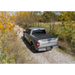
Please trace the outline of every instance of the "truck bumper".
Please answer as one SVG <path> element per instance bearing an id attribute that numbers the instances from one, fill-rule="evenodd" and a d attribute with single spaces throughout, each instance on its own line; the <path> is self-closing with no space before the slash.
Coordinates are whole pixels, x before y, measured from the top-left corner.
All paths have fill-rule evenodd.
<path id="1" fill-rule="evenodd" d="M 40 47 L 36 50 L 39 51 L 46 51 L 50 50 L 54 48 L 57 48 L 58 46 L 59 45 L 56 45 L 52 46 L 48 46 L 48 50 L 47 47 Z"/>

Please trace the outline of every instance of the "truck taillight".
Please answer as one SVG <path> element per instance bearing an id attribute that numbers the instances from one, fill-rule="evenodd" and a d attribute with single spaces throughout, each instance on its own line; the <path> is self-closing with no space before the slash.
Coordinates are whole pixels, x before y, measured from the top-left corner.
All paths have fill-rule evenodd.
<path id="1" fill-rule="evenodd" d="M 38 43 L 37 41 L 37 47 L 41 46 L 40 45 L 39 41 Z"/>
<path id="2" fill-rule="evenodd" d="M 39 28 L 38 30 L 40 30 Z"/>
<path id="3" fill-rule="evenodd" d="M 59 40 L 57 40 L 57 43 L 59 43 Z"/>

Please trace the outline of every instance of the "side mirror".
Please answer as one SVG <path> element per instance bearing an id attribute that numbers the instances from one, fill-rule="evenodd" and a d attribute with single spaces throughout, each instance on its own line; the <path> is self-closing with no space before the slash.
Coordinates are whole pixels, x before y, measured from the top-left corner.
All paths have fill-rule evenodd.
<path id="1" fill-rule="evenodd" d="M 23 33 L 29 33 L 27 31 L 23 31 Z"/>

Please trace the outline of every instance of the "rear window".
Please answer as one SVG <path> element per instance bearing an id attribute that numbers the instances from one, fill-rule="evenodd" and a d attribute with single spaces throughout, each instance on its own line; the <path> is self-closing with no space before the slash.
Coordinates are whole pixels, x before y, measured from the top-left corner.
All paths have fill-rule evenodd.
<path id="1" fill-rule="evenodd" d="M 32 34 L 46 34 L 46 31 L 44 30 L 33 30 Z"/>

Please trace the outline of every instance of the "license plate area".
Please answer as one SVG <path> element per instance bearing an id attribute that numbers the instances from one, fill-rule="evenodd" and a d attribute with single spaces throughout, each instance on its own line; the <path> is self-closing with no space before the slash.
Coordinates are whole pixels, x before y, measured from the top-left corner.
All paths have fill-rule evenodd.
<path id="1" fill-rule="evenodd" d="M 46 47 L 46 50 L 50 50 L 52 48 L 50 47 Z"/>

